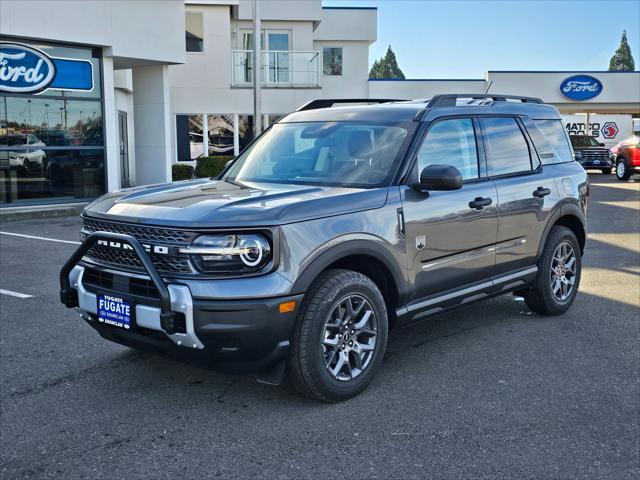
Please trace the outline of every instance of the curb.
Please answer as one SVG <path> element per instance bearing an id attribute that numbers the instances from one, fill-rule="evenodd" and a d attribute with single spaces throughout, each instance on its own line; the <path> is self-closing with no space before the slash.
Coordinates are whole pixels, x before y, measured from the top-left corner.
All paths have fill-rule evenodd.
<path id="1" fill-rule="evenodd" d="M 10 207 L 0 209 L 0 222 L 12 221 L 28 219 L 47 218 L 74 216 L 78 216 L 82 210 L 88 203 L 78 203 L 31 207 Z"/>

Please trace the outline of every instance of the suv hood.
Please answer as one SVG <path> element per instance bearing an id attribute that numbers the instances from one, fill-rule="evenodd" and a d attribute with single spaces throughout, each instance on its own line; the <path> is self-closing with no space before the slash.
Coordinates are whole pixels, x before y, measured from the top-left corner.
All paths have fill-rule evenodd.
<path id="1" fill-rule="evenodd" d="M 234 183 L 218 180 L 205 179 L 133 188 L 107 194 L 87 206 L 82 214 L 92 217 L 135 223 L 170 226 L 182 226 L 194 228 L 220 227 L 272 226 L 382 207 L 386 202 L 387 188 L 364 189 L 260 183 Z"/>

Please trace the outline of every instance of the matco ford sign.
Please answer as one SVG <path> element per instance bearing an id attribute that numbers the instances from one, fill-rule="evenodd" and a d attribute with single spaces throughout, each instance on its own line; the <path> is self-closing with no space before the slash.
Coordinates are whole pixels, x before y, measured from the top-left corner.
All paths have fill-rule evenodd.
<path id="1" fill-rule="evenodd" d="M 560 87 L 562 94 L 569 99 L 577 101 L 585 101 L 596 97 L 603 91 L 603 84 L 597 79 L 588 75 L 575 75 L 564 80 Z"/>
<path id="2" fill-rule="evenodd" d="M 23 93 L 37 93 L 49 88 L 61 90 L 72 90 L 89 91 L 93 89 L 93 64 L 88 60 L 60 58 L 51 57 L 41 50 L 20 43 L 0 42 L 0 92 Z"/>

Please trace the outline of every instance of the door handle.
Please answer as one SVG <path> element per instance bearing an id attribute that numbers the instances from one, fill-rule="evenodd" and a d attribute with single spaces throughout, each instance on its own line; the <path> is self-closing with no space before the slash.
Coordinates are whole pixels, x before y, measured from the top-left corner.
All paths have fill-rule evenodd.
<path id="1" fill-rule="evenodd" d="M 492 199 L 490 198 L 476 197 L 473 201 L 469 202 L 469 208 L 472 208 L 477 210 L 481 210 L 486 206 L 488 206 L 492 204 Z"/>
<path id="2" fill-rule="evenodd" d="M 548 188 L 539 187 L 533 192 L 533 196 L 537 198 L 543 198 L 543 197 L 551 194 L 551 190 Z"/>

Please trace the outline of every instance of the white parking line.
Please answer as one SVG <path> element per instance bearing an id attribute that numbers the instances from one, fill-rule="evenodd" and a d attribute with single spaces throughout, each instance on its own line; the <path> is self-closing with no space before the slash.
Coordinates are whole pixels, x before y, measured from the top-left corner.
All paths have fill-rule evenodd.
<path id="1" fill-rule="evenodd" d="M 82 242 L 77 241 L 73 241 L 57 239 L 45 237 L 34 236 L 30 235 L 22 234 L 0 231 L 0 234 L 25 238 L 41 240 L 46 241 L 62 243 L 78 245 Z"/>
<path id="2" fill-rule="evenodd" d="M 2 294 L 15 297 L 24 299 L 33 297 L 33 295 L 30 295 L 17 292 L 10 291 L 8 290 L 0 289 L 0 294 Z"/>

